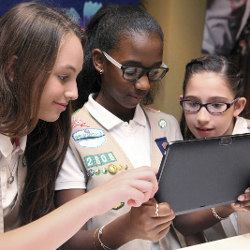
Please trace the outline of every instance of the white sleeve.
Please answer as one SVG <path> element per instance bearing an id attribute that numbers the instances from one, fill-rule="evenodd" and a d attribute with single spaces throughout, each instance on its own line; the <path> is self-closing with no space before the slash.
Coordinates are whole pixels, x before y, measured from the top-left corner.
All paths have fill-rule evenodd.
<path id="1" fill-rule="evenodd" d="M 75 158 L 71 149 L 69 147 L 66 153 L 65 159 L 63 163 L 55 184 L 55 190 L 72 189 L 86 189 L 86 179 L 81 166 L 79 164 Z"/>

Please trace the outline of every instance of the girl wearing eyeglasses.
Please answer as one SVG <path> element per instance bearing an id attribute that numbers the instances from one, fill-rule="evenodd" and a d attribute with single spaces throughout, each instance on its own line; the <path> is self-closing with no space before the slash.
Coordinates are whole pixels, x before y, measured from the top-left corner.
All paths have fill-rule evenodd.
<path id="1" fill-rule="evenodd" d="M 91 217 L 104 213 L 117 204 L 121 199 L 133 206 L 139 206 L 153 196 L 157 189 L 157 182 L 154 171 L 146 167 L 129 171 L 112 179 L 88 193 L 66 203 L 58 209 L 54 209 L 54 187 L 56 178 L 65 156 L 71 131 L 71 101 L 77 98 L 78 94 L 76 79 L 82 68 L 84 54 L 83 47 L 86 41 L 86 37 L 81 28 L 66 16 L 56 9 L 34 2 L 29 1 L 13 7 L 0 18 L 0 162 L 0 249 L 5 250 L 13 249 L 24 250 L 30 249 L 45 250 L 58 248 L 81 228 L 84 223 Z M 112 190 L 113 185 L 118 187 Z"/>
<path id="2" fill-rule="evenodd" d="M 183 87 L 183 94 L 181 97 L 180 103 L 183 109 L 183 115 L 181 123 L 181 128 L 185 139 L 211 137 L 235 134 L 250 133 L 250 121 L 239 116 L 245 107 L 246 99 L 243 95 L 244 86 L 242 77 L 237 67 L 223 56 L 205 56 L 194 60 L 187 64 Z M 238 202 L 231 204 L 176 217 L 175 225 L 186 237 L 187 242 L 191 245 L 200 241 L 193 235 L 201 236 L 199 232 L 205 229 L 210 228 L 205 231 L 205 236 L 210 240 L 222 238 L 244 233 L 250 232 L 250 187 L 244 193 L 238 197 Z"/>
<path id="3" fill-rule="evenodd" d="M 79 95 L 77 106 L 79 110 L 74 113 L 72 120 L 72 136 L 71 145 L 56 184 L 57 193 L 56 198 L 59 205 L 96 187 L 117 175 L 130 169 L 147 166 L 158 169 L 162 157 L 162 153 L 154 140 L 161 137 L 160 147 L 170 141 L 182 138 L 177 121 L 171 116 L 155 110 L 144 107 L 141 103 L 147 104 L 152 103 L 155 89 L 168 70 L 167 66 L 162 62 L 163 52 L 163 33 L 156 21 L 144 10 L 135 6 L 109 5 L 100 9 L 90 22 L 86 30 L 88 41 L 85 51 L 85 59 L 83 69 L 78 79 Z M 129 208 L 122 200 L 103 216 L 94 217 L 66 244 L 65 248 L 72 249 L 152 249 L 173 249 L 180 246 L 173 233 L 168 231 L 175 215 L 167 202 L 159 204 L 153 198 L 138 208 Z"/>

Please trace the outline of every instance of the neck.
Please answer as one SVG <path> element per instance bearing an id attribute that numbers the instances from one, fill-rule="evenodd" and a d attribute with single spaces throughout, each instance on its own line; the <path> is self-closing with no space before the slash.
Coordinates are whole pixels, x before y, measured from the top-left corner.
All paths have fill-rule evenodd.
<path id="1" fill-rule="evenodd" d="M 120 105 L 119 104 L 119 103 L 110 102 L 106 102 L 104 98 L 103 99 L 101 95 L 98 95 L 95 100 L 95 101 L 101 105 L 106 109 L 119 118 L 125 122 L 128 122 L 134 118 L 135 110 L 137 108 L 126 108 Z"/>

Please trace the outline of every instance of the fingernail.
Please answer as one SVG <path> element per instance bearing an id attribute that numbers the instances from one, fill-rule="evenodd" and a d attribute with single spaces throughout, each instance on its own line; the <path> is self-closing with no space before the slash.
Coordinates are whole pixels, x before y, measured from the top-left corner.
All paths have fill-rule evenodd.
<path id="1" fill-rule="evenodd" d="M 244 196 L 239 196 L 238 199 L 240 201 L 244 201 L 245 197 L 244 199 Z"/>

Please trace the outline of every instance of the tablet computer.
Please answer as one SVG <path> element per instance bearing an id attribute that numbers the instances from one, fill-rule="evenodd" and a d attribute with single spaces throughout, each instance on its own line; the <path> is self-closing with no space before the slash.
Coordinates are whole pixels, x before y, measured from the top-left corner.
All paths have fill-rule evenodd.
<path id="1" fill-rule="evenodd" d="M 212 138 L 170 142 L 167 146 L 163 156 L 157 178 L 158 178 L 159 188 L 155 196 L 158 202 L 165 202 L 169 203 L 171 207 L 177 215 L 191 212 L 206 208 L 214 207 L 234 202 L 237 200 L 238 195 L 242 194 L 247 187 L 250 186 L 250 134 L 235 135 L 218 137 Z"/>

